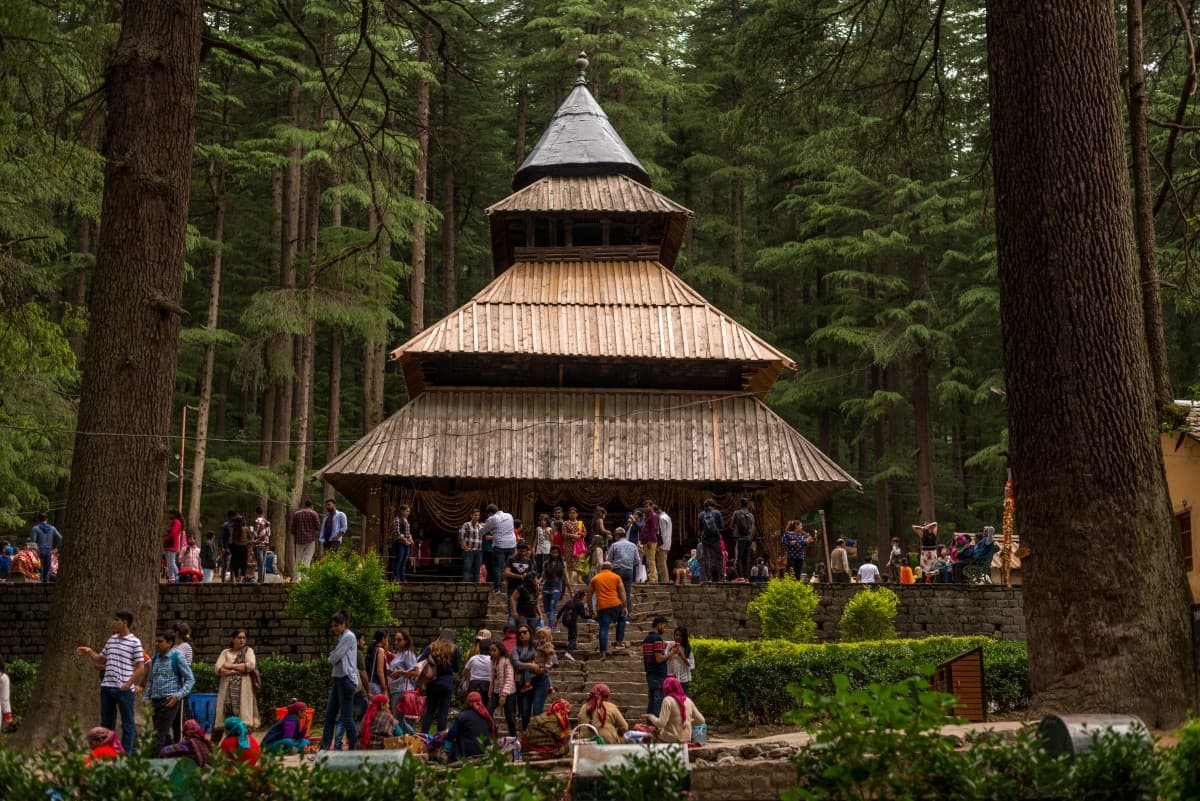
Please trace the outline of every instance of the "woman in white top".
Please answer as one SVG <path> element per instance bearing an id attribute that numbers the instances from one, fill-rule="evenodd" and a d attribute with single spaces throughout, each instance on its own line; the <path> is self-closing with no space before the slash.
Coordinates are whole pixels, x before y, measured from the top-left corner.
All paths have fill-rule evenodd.
<path id="1" fill-rule="evenodd" d="M 11 684 L 10 679 L 5 669 L 5 664 L 2 658 L 0 658 L 0 732 L 8 727 L 12 724 L 13 716 L 11 702 Z"/>
<path id="2" fill-rule="evenodd" d="M 489 696 L 493 670 L 489 641 L 480 643 L 481 651 L 468 659 L 464 668 L 467 684 L 466 693 L 477 692 L 481 698 Z"/>
<path id="3" fill-rule="evenodd" d="M 260 722 L 254 689 L 249 675 L 256 667 L 256 658 L 252 649 L 246 645 L 247 637 L 245 629 L 237 629 L 232 633 L 230 647 L 222 651 L 216 662 L 215 668 L 220 681 L 215 716 L 214 731 L 223 730 L 225 717 L 239 717 L 250 731 L 257 729 Z"/>
<path id="4" fill-rule="evenodd" d="M 392 639 L 394 655 L 388 665 L 388 687 L 391 703 L 391 708 L 397 712 L 397 716 L 420 716 L 422 709 L 414 696 L 405 698 L 405 694 L 416 690 L 417 662 L 410 633 L 405 629 L 394 633 Z"/>
<path id="5" fill-rule="evenodd" d="M 534 556 L 535 572 L 540 575 L 543 565 L 550 553 L 552 542 L 552 530 L 549 515 L 541 514 L 538 519 L 538 524 L 535 531 Z"/>
<path id="6" fill-rule="evenodd" d="M 674 632 L 674 641 L 669 650 L 668 673 L 679 681 L 685 694 L 688 691 L 695 665 L 694 654 L 691 647 L 688 633 L 686 627 L 679 627 Z"/>

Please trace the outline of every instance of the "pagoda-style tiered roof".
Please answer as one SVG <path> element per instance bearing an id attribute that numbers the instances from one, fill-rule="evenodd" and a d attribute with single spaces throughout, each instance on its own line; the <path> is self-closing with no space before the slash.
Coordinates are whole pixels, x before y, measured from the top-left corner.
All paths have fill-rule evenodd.
<path id="1" fill-rule="evenodd" d="M 511 371 L 510 381 L 500 375 L 489 383 L 524 385 L 536 384 L 537 359 L 550 369 L 549 385 L 560 384 L 559 363 L 570 360 L 574 386 L 587 381 L 589 372 L 603 378 L 601 363 L 624 365 L 610 384 L 623 387 L 634 362 L 651 363 L 641 386 L 751 391 L 763 396 L 783 369 L 796 367 L 789 357 L 704 300 L 702 296 L 659 262 L 647 261 L 520 262 L 500 275 L 470 301 L 392 352 L 392 358 L 402 362 L 410 395 L 418 395 L 433 378 L 438 384 L 461 383 L 444 372 L 455 369 L 466 371 L 463 380 L 476 380 L 507 366 Z"/>
<path id="2" fill-rule="evenodd" d="M 499 392 L 478 388 L 436 388 L 422 394 L 329 463 L 320 474 L 357 503 L 380 478 L 398 475 L 417 478 L 516 480 L 709 483 L 722 482 L 783 482 L 797 485 L 798 501 L 814 508 L 838 490 L 859 484 L 835 463 L 756 398 L 736 393 L 647 392 L 604 390 L 515 389 Z M 646 458 L 629 458 L 633 448 Z"/>

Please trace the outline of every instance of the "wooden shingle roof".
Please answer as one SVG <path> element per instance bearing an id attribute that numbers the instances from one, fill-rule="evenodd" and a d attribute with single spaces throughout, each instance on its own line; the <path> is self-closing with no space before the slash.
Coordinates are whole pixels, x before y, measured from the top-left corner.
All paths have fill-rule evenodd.
<path id="1" fill-rule="evenodd" d="M 861 488 L 853 478 L 758 399 L 745 393 L 714 394 L 660 391 L 509 389 L 501 393 L 483 389 L 437 389 L 424 392 L 326 465 L 318 476 L 333 483 L 351 498 L 384 477 L 559 480 L 563 481 L 776 482 L 791 484 L 814 508 L 842 488 Z M 651 458 L 629 458 L 632 443 Z"/>
<path id="2" fill-rule="evenodd" d="M 795 368 L 795 363 L 786 355 L 712 305 L 671 271 L 655 261 L 606 262 L 519 262 L 496 278 L 470 301 L 392 352 L 392 359 L 405 362 L 406 375 L 414 375 L 408 367 L 426 357 L 463 354 L 511 357 L 518 356 L 654 360 L 708 360 L 745 363 L 752 374 L 746 385 L 764 395 L 784 368 Z M 410 382 L 409 393 L 416 396 L 423 388 Z"/>
<path id="3" fill-rule="evenodd" d="M 642 214 L 678 214 L 692 217 L 692 211 L 627 176 L 618 174 L 586 176 L 546 176 L 487 208 L 486 213 L 490 215 L 495 213 L 566 212 L 570 211 Z"/>

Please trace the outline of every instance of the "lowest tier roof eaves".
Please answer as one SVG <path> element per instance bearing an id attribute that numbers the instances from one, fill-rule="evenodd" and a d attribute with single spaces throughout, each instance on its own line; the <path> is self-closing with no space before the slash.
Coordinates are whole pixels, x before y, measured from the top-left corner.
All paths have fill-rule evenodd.
<path id="1" fill-rule="evenodd" d="M 517 480 L 727 483 L 772 482 L 806 486 L 814 503 L 846 488 L 862 489 L 849 474 L 759 400 L 745 393 L 696 393 L 661 391 L 527 389 L 507 390 L 437 388 L 424 392 L 327 464 L 317 476 L 349 494 L 388 477 Z"/>
<path id="2" fill-rule="evenodd" d="M 393 359 L 435 354 L 468 354 L 558 356 L 608 358 L 720 360 L 775 364 L 775 371 L 796 366 L 793 360 L 704 300 L 702 296 L 657 261 L 607 262 L 518 262 L 478 293 L 472 300 L 390 353 Z"/>

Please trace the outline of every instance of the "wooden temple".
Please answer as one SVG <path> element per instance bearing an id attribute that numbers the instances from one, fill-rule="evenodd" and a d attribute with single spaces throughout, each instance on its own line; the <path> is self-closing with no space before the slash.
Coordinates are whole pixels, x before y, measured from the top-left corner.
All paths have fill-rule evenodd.
<path id="1" fill-rule="evenodd" d="M 713 497 L 728 516 L 743 495 L 754 499 L 761 532 L 774 534 L 786 520 L 824 505 L 835 493 L 859 483 L 766 406 L 762 399 L 793 360 L 709 303 L 672 271 L 692 212 L 655 191 L 643 166 L 623 142 L 586 86 L 586 60 L 580 55 L 579 79 L 514 177 L 513 194 L 488 208 L 495 279 L 471 300 L 391 353 L 403 372 L 410 402 L 323 468 L 319 475 L 365 512 L 365 547 L 383 548 L 398 505 L 411 504 L 414 529 L 432 542 L 434 555 L 459 556 L 454 533 L 472 511 L 493 502 L 523 520 L 530 533 L 540 513 L 575 505 L 586 522 L 597 505 L 609 511 L 609 529 L 623 522 L 626 510 L 651 497 L 673 517 L 676 532 L 672 560 L 695 542 L 697 513 L 704 498 Z"/>

